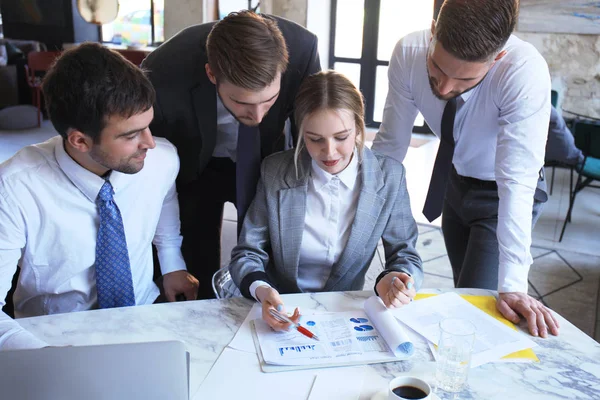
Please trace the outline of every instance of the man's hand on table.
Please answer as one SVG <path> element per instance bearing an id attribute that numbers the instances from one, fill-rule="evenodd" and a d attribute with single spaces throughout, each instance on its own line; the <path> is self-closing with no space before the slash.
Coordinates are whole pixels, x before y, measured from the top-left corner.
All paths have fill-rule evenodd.
<path id="1" fill-rule="evenodd" d="M 174 302 L 177 295 L 182 294 L 185 296 L 186 300 L 196 300 L 198 291 L 199 283 L 197 279 L 186 271 L 185 270 L 181 270 L 168 273 L 163 276 L 163 288 L 166 299 L 170 302 Z"/>
<path id="2" fill-rule="evenodd" d="M 540 336 L 546 339 L 549 330 L 551 334 L 557 336 L 559 333 L 559 325 L 558 321 L 553 315 L 550 310 L 537 300 L 525 293 L 515 292 L 509 292 L 507 293 L 500 293 L 497 302 L 497 308 L 505 318 L 516 324 L 520 321 L 519 315 L 523 317 L 527 320 L 529 331 L 533 336 Z"/>
<path id="3" fill-rule="evenodd" d="M 416 294 L 414 287 L 414 281 L 408 274 L 401 272 L 391 272 L 386 275 L 378 282 L 376 287 L 378 295 L 382 300 L 387 308 L 398 308 L 410 303 Z"/>

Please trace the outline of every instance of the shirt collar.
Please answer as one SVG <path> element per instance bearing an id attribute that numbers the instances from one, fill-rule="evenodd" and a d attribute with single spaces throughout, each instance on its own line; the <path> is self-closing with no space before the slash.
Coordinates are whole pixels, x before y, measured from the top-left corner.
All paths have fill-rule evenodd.
<path id="1" fill-rule="evenodd" d="M 216 94 L 217 106 L 217 125 L 230 124 L 239 125 L 239 122 L 235 118 L 225 106 L 222 101 L 218 93 Z"/>
<path id="2" fill-rule="evenodd" d="M 105 179 L 84 168 L 75 161 L 66 151 L 64 147 L 64 141 L 62 138 L 55 143 L 55 156 L 60 168 L 74 185 L 91 201 L 95 202 L 101 187 L 105 184 Z M 112 170 L 109 176 L 115 193 L 117 193 L 119 187 L 123 187 L 127 179 L 126 175 Z"/>
<path id="3" fill-rule="evenodd" d="M 468 92 L 463 93 L 459 96 L 462 100 L 462 102 L 463 104 L 467 102 L 468 100 L 472 95 L 476 88 L 472 88 L 474 89 L 468 91 Z"/>
<path id="4" fill-rule="evenodd" d="M 348 166 L 344 170 L 337 174 L 333 175 L 325 171 L 313 160 L 311 160 L 311 174 L 315 187 L 316 191 L 318 191 L 328 184 L 336 175 L 342 183 L 350 190 L 354 188 L 358 174 L 359 165 L 358 158 L 358 153 L 355 147 L 353 154 L 353 156 Z"/>
<path id="5" fill-rule="evenodd" d="M 461 100 L 462 98 L 462 103 L 458 103 L 457 105 L 465 104 L 477 89 L 478 91 L 478 87 L 484 83 L 483 81 L 485 80 L 492 70 L 492 69 L 496 67 L 496 64 L 494 64 L 478 84 L 474 87 L 469 90 L 469 91 L 465 92 L 458 96 Z"/>

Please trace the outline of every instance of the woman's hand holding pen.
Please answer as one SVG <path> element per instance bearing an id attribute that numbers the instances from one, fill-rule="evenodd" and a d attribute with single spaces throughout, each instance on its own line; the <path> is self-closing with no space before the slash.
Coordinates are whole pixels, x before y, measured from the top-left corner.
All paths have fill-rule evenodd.
<path id="1" fill-rule="evenodd" d="M 274 329 L 278 331 L 287 330 L 292 326 L 289 323 L 281 322 L 271 315 L 269 311 L 271 309 L 275 309 L 281 313 L 285 313 L 285 307 L 277 291 L 271 287 L 267 286 L 259 286 L 255 292 L 256 296 L 262 305 L 262 317 L 265 322 Z M 293 315 L 289 317 L 294 323 L 298 323 L 300 316 L 299 309 L 296 308 Z"/>
<path id="2" fill-rule="evenodd" d="M 416 294 L 414 287 L 414 281 L 409 275 L 401 272 L 391 272 L 382 278 L 378 283 L 376 288 L 379 295 L 387 308 L 398 308 L 410 303 Z"/>

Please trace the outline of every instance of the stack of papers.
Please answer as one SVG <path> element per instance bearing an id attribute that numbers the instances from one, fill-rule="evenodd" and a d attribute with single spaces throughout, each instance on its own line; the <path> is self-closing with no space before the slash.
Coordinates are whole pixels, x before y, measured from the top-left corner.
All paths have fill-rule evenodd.
<path id="1" fill-rule="evenodd" d="M 261 400 L 273 399 L 300 400 L 325 400 L 333 398 L 341 400 L 357 400 L 362 390 L 365 371 L 363 366 L 355 366 L 340 368 L 333 368 L 298 370 L 286 371 L 286 367 L 282 367 L 277 374 L 264 373 L 255 345 L 252 325 L 254 321 L 261 318 L 262 312 L 261 304 L 255 303 L 228 347 L 224 349 L 200 387 L 192 398 L 196 400 L 222 398 L 250 398 L 249 393 L 255 393 L 256 388 L 261 388 Z M 232 371 L 235 371 L 235 379 L 225 379 L 222 377 L 232 377 Z"/>
<path id="2" fill-rule="evenodd" d="M 531 350 L 526 352 L 522 351 L 536 346 L 536 343 L 523 334 L 517 331 L 511 323 L 504 319 L 496 310 L 494 317 L 490 316 L 495 310 L 495 299 L 491 296 L 468 296 L 464 299 L 455 293 L 447 293 L 442 295 L 425 296 L 421 299 L 401 308 L 392 310 L 397 319 L 424 337 L 432 344 L 437 346 L 440 332 L 439 325 L 440 321 L 445 318 L 464 318 L 473 323 L 477 329 L 475 342 L 471 360 L 471 368 L 490 362 L 499 361 L 539 361 Z M 471 303 L 471 301 L 487 311 L 485 312 Z M 436 357 L 435 347 L 431 346 L 432 352 Z"/>
<path id="3" fill-rule="evenodd" d="M 273 331 L 261 318 L 253 321 L 256 333 L 257 346 L 261 360 L 268 365 L 314 368 L 318 366 L 338 366 L 397 361 L 410 357 L 414 352 L 413 344 L 403 328 L 378 297 L 373 296 L 365 302 L 364 311 L 356 311 L 305 315 L 302 325 L 320 338 L 319 341 L 306 337 L 294 329 L 280 332 Z M 263 371 L 270 372 L 274 370 L 266 367 Z"/>

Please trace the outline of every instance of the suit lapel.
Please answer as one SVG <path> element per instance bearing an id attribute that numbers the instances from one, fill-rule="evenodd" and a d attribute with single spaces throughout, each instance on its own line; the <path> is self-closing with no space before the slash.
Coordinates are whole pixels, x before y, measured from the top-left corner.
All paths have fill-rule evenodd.
<path id="1" fill-rule="evenodd" d="M 356 263 L 363 264 L 365 261 L 362 253 L 365 247 L 365 244 L 369 239 L 378 220 L 380 213 L 385 202 L 385 197 L 379 195 L 379 191 L 383 188 L 383 175 L 379 163 L 373 154 L 369 149 L 365 148 L 363 152 L 362 162 L 360 167 L 361 187 L 356 214 L 352 224 L 349 239 L 338 261 L 333 267 L 330 276 L 325 284 L 324 291 L 329 291 L 341 280 L 348 271 L 354 267 Z"/>
<path id="2" fill-rule="evenodd" d="M 207 79 L 191 89 L 191 95 L 193 103 L 201 138 L 201 149 L 200 160 L 204 160 L 204 165 L 200 165 L 199 170 L 203 169 L 205 165 L 211 158 L 216 144 L 217 126 L 216 93 L 216 87 Z M 190 133 L 179 133 L 184 135 Z"/>
<path id="3" fill-rule="evenodd" d="M 280 235 L 281 251 L 285 273 L 288 278 L 293 281 L 297 281 L 301 242 L 305 223 L 306 203 L 309 171 L 310 165 L 310 157 L 306 152 L 302 152 L 299 164 L 299 169 L 298 178 L 296 178 L 296 171 L 292 163 L 285 174 L 284 181 L 287 187 L 280 190 L 278 194 L 278 214 L 280 225 Z"/>

